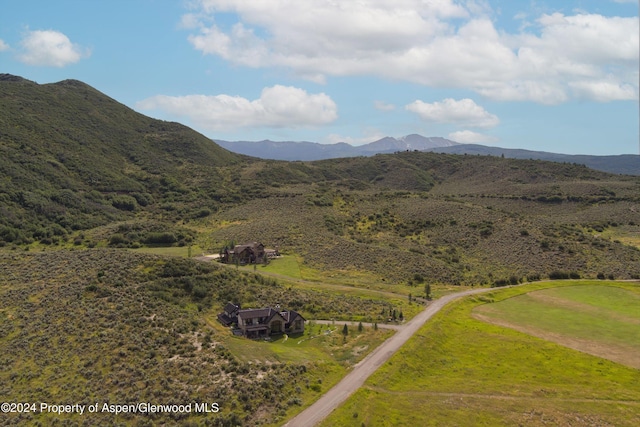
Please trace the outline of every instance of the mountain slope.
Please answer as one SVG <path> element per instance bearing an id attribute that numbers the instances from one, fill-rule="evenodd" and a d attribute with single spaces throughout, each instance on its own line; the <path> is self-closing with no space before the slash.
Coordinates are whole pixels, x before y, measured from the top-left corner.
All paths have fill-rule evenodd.
<path id="1" fill-rule="evenodd" d="M 577 164 L 401 150 L 395 153 L 304 162 L 261 160 L 230 153 L 182 125 L 154 120 L 136 113 L 82 83 L 72 80 L 44 86 L 4 75 L 0 85 L 0 245 L 42 249 L 42 245 L 136 247 L 143 245 L 185 245 L 194 243 L 213 253 L 231 241 L 260 241 L 283 248 L 304 258 L 304 263 L 324 271 L 364 271 L 390 283 L 405 283 L 413 277 L 428 277 L 431 282 L 467 284 L 500 282 L 506 278 L 548 277 L 557 270 L 592 277 L 601 273 L 621 278 L 640 277 L 640 252 L 636 249 L 640 227 L 640 178 L 599 172 Z M 407 136 L 401 141 L 414 147 L 435 141 L 417 136 Z M 377 142 L 381 148 L 398 147 L 396 139 Z"/>
<path id="2" fill-rule="evenodd" d="M 267 140 L 261 141 L 216 141 L 223 147 L 233 152 L 266 159 L 293 161 L 311 161 L 347 157 L 366 156 L 403 151 L 431 151 L 441 153 L 504 156 L 508 158 L 523 159 L 532 159 L 582 164 L 594 169 L 617 174 L 640 175 L 640 156 L 634 155 L 601 156 L 583 155 L 570 155 L 519 149 L 509 149 L 472 144 L 462 144 L 439 137 L 425 137 L 414 133 L 400 138 L 387 137 L 359 146 L 353 146 L 345 143 L 329 144 L 322 144 L 311 142 L 295 142 L 291 141 L 281 142 Z"/>
<path id="3" fill-rule="evenodd" d="M 474 144 L 460 144 L 460 145 L 445 147 L 437 147 L 427 150 L 440 153 L 503 156 L 508 158 L 521 159 L 530 159 L 583 164 L 590 168 L 606 172 L 618 174 L 640 175 L 640 156 L 636 155 L 596 156 L 588 155 L 572 155 L 517 149 L 508 149 L 497 147 L 492 147 Z"/>
<path id="4" fill-rule="evenodd" d="M 311 161 L 345 157 L 368 156 L 375 154 L 411 150 L 427 150 L 439 147 L 454 146 L 458 143 L 439 137 L 425 137 L 414 133 L 400 138 L 386 137 L 370 143 L 358 146 L 353 146 L 344 142 L 333 144 L 323 144 L 312 142 L 299 142 L 287 141 L 279 142 L 267 140 L 259 141 L 229 141 L 215 140 L 219 145 L 233 152 L 266 159 L 294 161 Z"/>
<path id="5" fill-rule="evenodd" d="M 234 141 L 214 140 L 218 145 L 232 152 L 264 159 L 291 161 L 311 161 L 331 158 L 348 157 L 358 156 L 354 146 L 345 143 L 329 144 L 322 144 L 311 142 L 276 141 L 266 140 L 256 142 L 252 141 Z"/>
<path id="6" fill-rule="evenodd" d="M 62 235 L 73 229 L 84 229 L 128 217 L 135 209 L 170 200 L 189 203 L 197 198 L 198 193 L 209 190 L 210 184 L 219 180 L 214 167 L 227 167 L 238 163 L 241 157 L 214 144 L 207 138 L 180 124 L 155 120 L 139 114 L 81 82 L 72 80 L 42 85 L 11 75 L 0 75 L 0 196 L 3 202 L 0 207 L 0 241 L 22 241 Z"/>

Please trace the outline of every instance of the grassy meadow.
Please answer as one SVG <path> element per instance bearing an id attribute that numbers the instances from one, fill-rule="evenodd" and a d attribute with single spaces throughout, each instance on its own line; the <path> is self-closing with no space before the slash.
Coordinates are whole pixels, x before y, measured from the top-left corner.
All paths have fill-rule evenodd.
<path id="1" fill-rule="evenodd" d="M 242 266 L 237 269 L 244 271 L 256 271 L 266 276 L 273 277 L 292 289 L 310 290 L 319 293 L 336 294 L 364 301 L 375 302 L 386 305 L 391 311 L 373 313 L 370 309 L 366 312 L 356 310 L 336 316 L 337 313 L 315 312 L 313 318 L 325 320 L 348 320 L 368 322 L 388 322 L 395 309 L 397 321 L 410 319 L 424 308 L 424 288 L 411 287 L 400 285 L 389 286 L 374 276 L 365 272 L 346 271 L 342 272 L 317 270 L 304 265 L 299 256 L 293 255 L 285 255 L 271 261 L 266 265 Z M 235 270 L 235 266 L 226 266 Z M 434 291 L 434 296 L 439 294 Z"/>
<path id="2" fill-rule="evenodd" d="M 546 289 L 525 294 L 492 304 L 487 304 L 474 309 L 474 316 L 482 320 L 508 327 L 588 353 L 612 360 L 636 368 L 640 370 L 640 295 L 631 291 L 615 287 L 591 285 Z"/>
<path id="3" fill-rule="evenodd" d="M 508 328 L 481 321 L 473 317 L 474 309 L 496 305 L 521 298 L 530 291 L 555 292 L 565 297 L 578 288 L 587 287 L 573 294 L 572 300 L 585 304 L 600 300 L 587 292 L 594 289 L 608 296 L 598 309 L 611 310 L 622 316 L 633 317 L 633 305 L 618 309 L 615 300 L 627 293 L 634 299 L 640 296 L 639 285 L 622 282 L 565 281 L 540 283 L 499 290 L 450 304 L 425 326 L 397 353 L 368 380 L 365 385 L 324 421 L 323 426 L 485 425 L 489 426 L 510 425 L 594 425 L 635 426 L 640 423 L 640 371 L 636 369 L 579 351 Z"/>

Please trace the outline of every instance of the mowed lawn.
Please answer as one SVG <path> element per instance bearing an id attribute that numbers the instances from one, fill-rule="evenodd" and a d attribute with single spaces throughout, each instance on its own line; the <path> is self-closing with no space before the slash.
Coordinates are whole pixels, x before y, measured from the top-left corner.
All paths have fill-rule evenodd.
<path id="1" fill-rule="evenodd" d="M 544 297 L 568 300 L 587 313 L 583 305 L 592 306 L 594 311 L 613 313 L 611 322 L 619 322 L 623 319 L 637 319 L 637 304 L 640 288 L 637 284 L 589 281 L 577 282 L 565 281 L 533 284 L 498 290 L 449 304 L 417 333 L 352 396 L 323 422 L 322 426 L 548 426 L 636 426 L 640 425 L 640 370 L 518 331 L 474 318 L 474 311 L 480 307 L 497 305 L 510 300 L 516 301 L 529 292 L 543 292 Z M 633 336 L 632 325 L 611 340 L 619 340 Z M 549 317 L 539 312 L 530 311 L 529 318 Z M 523 305 L 513 311 L 524 310 L 530 300 L 522 299 Z M 583 327 L 596 329 L 597 322 L 590 321 Z M 547 309 L 548 304 L 540 306 L 534 297 L 531 304 Z M 565 333 L 569 326 L 562 326 Z"/>
<path id="2" fill-rule="evenodd" d="M 582 285 L 536 291 L 491 304 L 482 305 L 474 309 L 474 317 L 511 328 L 579 350 L 640 369 L 640 295 L 628 290 L 612 286 Z"/>

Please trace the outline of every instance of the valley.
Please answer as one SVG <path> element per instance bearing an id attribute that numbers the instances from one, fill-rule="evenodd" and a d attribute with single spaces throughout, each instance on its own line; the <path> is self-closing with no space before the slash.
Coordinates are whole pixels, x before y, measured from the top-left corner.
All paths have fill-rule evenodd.
<path id="1" fill-rule="evenodd" d="M 0 425 L 94 425 L 106 422 L 126 425 L 281 426 L 310 406 L 387 340 L 396 340 L 401 332 L 374 325 L 405 325 L 459 292 L 484 292 L 447 305 L 416 333 L 320 425 L 442 425 L 446 419 L 461 424 L 519 425 L 568 424 L 637 425 L 640 396 L 637 366 L 603 354 L 574 351 L 552 337 L 567 331 L 549 330 L 535 320 L 590 316 L 582 335 L 593 334 L 603 312 L 583 305 L 606 300 L 618 317 L 607 321 L 623 336 L 604 332 L 600 346 L 636 339 L 633 333 L 640 276 L 640 177 L 595 171 L 579 164 L 485 156 L 406 151 L 372 156 L 303 161 L 266 160 L 233 153 L 183 125 L 146 118 L 76 79 L 42 85 L 14 76 L 1 75 L 0 86 L 0 389 L 8 401 L 59 404 L 218 403 L 219 413 L 90 414 L 16 413 L 0 416 Z M 282 305 L 308 319 L 304 334 L 258 342 L 235 336 L 215 318 L 229 301 L 250 308 Z M 278 248 L 281 256 L 263 265 L 223 265 L 201 256 L 220 254 L 223 248 L 254 241 Z M 548 302 L 572 286 L 583 291 L 564 296 L 563 311 L 548 313 Z"/>

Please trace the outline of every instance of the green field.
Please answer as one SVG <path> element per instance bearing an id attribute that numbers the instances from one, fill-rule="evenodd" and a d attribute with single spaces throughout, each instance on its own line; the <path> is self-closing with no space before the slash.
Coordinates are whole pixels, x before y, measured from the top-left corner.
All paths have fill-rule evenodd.
<path id="1" fill-rule="evenodd" d="M 549 289 L 533 292 L 493 304 L 487 304 L 474 309 L 474 316 L 482 320 L 508 327 L 582 351 L 602 357 L 640 369 L 640 295 L 624 289 L 605 286 L 580 286 Z"/>
<path id="2" fill-rule="evenodd" d="M 640 286 L 628 283 L 583 281 L 539 283 L 499 290 L 448 305 L 367 381 L 364 386 L 323 422 L 322 426 L 399 426 L 484 425 L 488 426 L 515 425 L 539 426 L 546 425 L 599 425 L 640 426 L 640 370 L 568 348 L 524 333 L 475 319 L 472 314 L 475 308 L 510 299 L 516 301 L 528 292 L 547 290 L 561 296 L 572 295 L 572 300 L 582 304 L 603 300 L 597 310 L 613 310 L 620 316 L 633 317 L 634 304 L 627 304 L 619 308 L 615 305 L 620 296 L 640 297 Z"/>
<path id="3" fill-rule="evenodd" d="M 372 275 L 365 273 L 352 271 L 341 274 L 334 272 L 324 272 L 305 267 L 296 255 L 286 255 L 270 261 L 268 265 L 240 266 L 239 271 L 256 271 L 264 275 L 272 277 L 289 287 L 331 294 L 337 293 L 341 295 L 354 297 L 362 300 L 375 301 L 383 301 L 398 312 L 402 312 L 405 320 L 411 319 L 424 308 L 424 298 L 418 299 L 420 288 L 397 285 L 390 287 Z M 314 314 L 313 319 L 331 320 L 336 319 L 370 322 L 387 322 L 388 315 L 378 316 L 379 313 L 364 315 L 351 312 L 339 317 L 327 316 L 326 313 L 319 312 Z M 434 288 L 433 295 L 438 296 L 451 291 L 446 287 Z M 412 302 L 408 297 L 412 292 Z M 227 266 L 231 268 L 237 267 Z"/>

